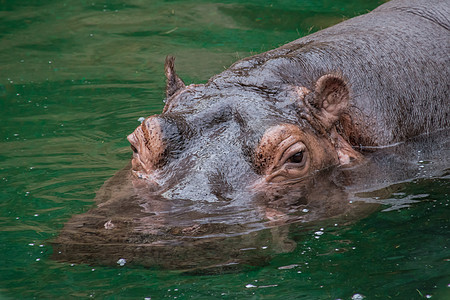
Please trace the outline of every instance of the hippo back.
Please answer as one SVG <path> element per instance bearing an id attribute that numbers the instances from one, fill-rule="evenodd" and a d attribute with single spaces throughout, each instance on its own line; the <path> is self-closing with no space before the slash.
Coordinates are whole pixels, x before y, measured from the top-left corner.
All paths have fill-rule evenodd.
<path id="1" fill-rule="evenodd" d="M 418 1 L 391 1 L 381 6 L 370 13 L 354 18 L 287 44 L 271 51 L 245 59 L 234 64 L 230 69 L 213 79 L 215 81 L 230 77 L 230 72 L 237 74 L 241 83 L 249 85 L 269 86 L 284 84 L 307 87 L 313 89 L 317 78 L 328 73 L 337 73 L 346 78 L 351 89 L 350 113 L 353 119 L 352 129 L 360 133 L 351 142 L 355 145 L 384 145 L 401 141 L 417 135 L 449 127 L 450 104 L 448 106 L 449 92 L 449 27 L 449 1 Z"/>

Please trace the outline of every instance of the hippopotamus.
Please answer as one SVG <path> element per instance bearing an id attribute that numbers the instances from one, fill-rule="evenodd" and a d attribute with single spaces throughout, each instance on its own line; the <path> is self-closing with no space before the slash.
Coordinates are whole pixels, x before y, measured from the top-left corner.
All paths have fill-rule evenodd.
<path id="1" fill-rule="evenodd" d="M 268 189 L 276 185 L 284 185 L 302 179 L 331 166 L 347 164 L 362 160 L 361 150 L 394 144 L 415 136 L 448 127 L 449 122 L 449 5 L 447 1 L 399 1 L 386 3 L 373 11 L 297 40 L 276 49 L 238 61 L 225 71 L 209 80 L 206 84 L 185 85 L 174 69 L 174 57 L 168 57 L 164 65 L 167 79 L 165 106 L 161 114 L 148 117 L 128 138 L 133 149 L 132 170 L 136 177 L 154 184 L 167 199 L 180 198 L 212 202 L 234 199 L 248 199 L 248 191 Z"/>
<path id="2" fill-rule="evenodd" d="M 58 259 L 69 256 L 82 260 L 105 255 L 106 245 L 111 244 L 112 252 L 108 252 L 108 260 L 113 263 L 120 257 L 112 255 L 118 244 L 125 244 L 120 253 L 141 262 L 173 266 L 173 251 L 189 260 L 188 266 L 196 265 L 191 261 L 201 253 L 200 248 L 220 248 L 230 257 L 259 240 L 268 241 L 266 228 L 275 228 L 295 221 L 310 222 L 346 214 L 355 209 L 342 186 L 346 185 L 346 172 L 366 161 L 371 152 L 391 147 L 418 136 L 449 128 L 449 1 L 393 0 L 364 15 L 356 17 L 289 43 L 276 49 L 240 60 L 204 84 L 186 85 L 176 72 L 172 55 L 166 58 L 164 70 L 167 80 L 165 105 L 161 114 L 147 117 L 128 137 L 133 152 L 131 164 L 106 183 L 97 198 L 98 206 L 85 214 L 74 217 L 66 226 L 55 244 L 64 245 L 55 253 Z M 284 238 L 287 234 L 271 231 L 275 247 L 287 252 L 291 248 Z M 239 233 L 252 234 L 262 230 L 264 237 L 240 238 Z M 218 246 L 208 238 L 218 238 Z M 231 238 L 231 244 L 224 241 L 226 236 Z M 236 249 L 229 245 L 243 243 Z M 218 258 L 216 251 L 210 256 Z M 186 261 L 178 263 L 186 266 Z"/>

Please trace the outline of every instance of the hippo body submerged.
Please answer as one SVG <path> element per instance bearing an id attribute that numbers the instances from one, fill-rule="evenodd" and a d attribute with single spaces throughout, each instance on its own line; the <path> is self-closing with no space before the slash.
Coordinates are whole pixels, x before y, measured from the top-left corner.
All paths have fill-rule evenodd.
<path id="1" fill-rule="evenodd" d="M 185 86 L 175 72 L 172 58 L 166 59 L 167 97 L 163 113 L 146 119 L 128 138 L 134 151 L 131 168 L 126 168 L 106 183 L 97 197 L 98 207 L 69 221 L 55 243 L 58 249 L 56 259 L 115 263 L 124 254 L 141 264 L 186 267 L 209 264 L 228 263 L 240 255 L 239 250 L 272 239 L 274 247 L 287 251 L 291 248 L 285 241 L 286 233 L 261 230 L 295 221 L 312 221 L 346 214 L 357 209 L 349 204 L 345 181 L 346 171 L 331 167 L 364 161 L 364 150 L 381 148 L 442 129 L 440 137 L 442 149 L 448 146 L 449 106 L 449 5 L 447 1 L 410 1 L 394 0 L 365 15 L 354 18 L 267 52 L 239 61 L 222 73 L 210 79 L 206 84 Z M 225 252 L 226 259 L 212 262 L 208 259 L 220 257 L 212 248 Z M 387 184 L 416 176 L 409 173 L 389 180 Z M 201 251 L 205 249 L 202 263 L 195 261 Z M 377 178 L 366 177 L 367 181 L 380 182 Z M 242 238 L 242 233 L 254 236 Z"/>

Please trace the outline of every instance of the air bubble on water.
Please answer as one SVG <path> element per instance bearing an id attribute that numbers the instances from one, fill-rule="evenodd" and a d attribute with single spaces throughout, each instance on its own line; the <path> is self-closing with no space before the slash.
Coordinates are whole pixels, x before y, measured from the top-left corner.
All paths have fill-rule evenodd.
<path id="1" fill-rule="evenodd" d="M 248 284 L 244 287 L 249 288 L 255 288 L 258 287 L 252 284 Z"/>
<path id="2" fill-rule="evenodd" d="M 267 250 L 268 246 L 262 246 L 261 249 L 265 250 L 266 248 Z"/>
<path id="3" fill-rule="evenodd" d="M 93 271 L 91 272 L 95 271 L 94 267 L 91 271 Z"/>
<path id="4" fill-rule="evenodd" d="M 27 244 L 30 246 L 34 246 L 36 244 L 32 243 Z"/>
<path id="5" fill-rule="evenodd" d="M 34 214 L 35 217 L 38 217 L 40 215 L 38 214 Z"/>
<path id="6" fill-rule="evenodd" d="M 432 295 L 427 295 L 424 297 L 428 299 L 432 298 Z"/>
<path id="7" fill-rule="evenodd" d="M 36 261 L 40 261 L 40 258 L 37 258 Z"/>
<path id="8" fill-rule="evenodd" d="M 145 297 L 144 300 L 151 300 L 151 297 Z"/>
<path id="9" fill-rule="evenodd" d="M 145 119 L 145 117 L 140 117 L 139 119 L 138 117 L 138 122 L 142 123 Z"/>
<path id="10" fill-rule="evenodd" d="M 361 300 L 365 298 L 365 296 L 361 294 L 357 294 L 359 293 L 355 294 L 354 294 L 351 299 L 354 300 Z"/>
<path id="11" fill-rule="evenodd" d="M 309 212 L 309 209 L 306 209 L 306 208 L 301 211 L 305 213 Z"/>
<path id="12" fill-rule="evenodd" d="M 121 265 L 119 266 L 124 266 L 126 264 L 126 260 L 122 258 L 120 258 L 117 262 L 117 264 Z"/>
<path id="13" fill-rule="evenodd" d="M 41 247 L 41 248 L 45 246 L 42 244 L 38 246 Z"/>
<path id="14" fill-rule="evenodd" d="M 73 264 L 70 264 L 71 267 L 75 266 L 75 264 L 71 263 Z"/>
<path id="15" fill-rule="evenodd" d="M 314 234 L 319 236 L 325 233 L 322 231 L 316 231 Z"/>
<path id="16" fill-rule="evenodd" d="M 284 270 L 291 269 L 295 268 L 299 266 L 298 264 L 292 264 L 290 265 L 278 267 L 279 270 Z"/>

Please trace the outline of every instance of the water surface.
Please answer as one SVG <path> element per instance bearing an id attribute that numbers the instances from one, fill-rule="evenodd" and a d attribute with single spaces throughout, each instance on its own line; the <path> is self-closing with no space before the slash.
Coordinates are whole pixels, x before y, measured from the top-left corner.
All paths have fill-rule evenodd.
<path id="1" fill-rule="evenodd" d="M 416 170 L 402 181 L 388 181 L 364 190 L 361 186 L 354 197 L 381 204 L 375 212 L 350 220 L 340 219 L 308 224 L 292 224 L 263 232 L 258 251 L 264 254 L 265 246 L 274 250 L 256 263 L 250 263 L 239 270 L 207 273 L 124 265 L 110 266 L 64 263 L 51 259 L 53 249 L 50 243 L 72 216 L 86 212 L 93 207 L 95 193 L 105 181 L 128 163 L 131 151 L 125 137 L 138 125 L 137 118 L 161 112 L 164 89 L 163 61 L 167 54 L 177 55 L 177 70 L 186 83 L 203 82 L 238 59 L 267 50 L 376 7 L 381 1 L 135 1 L 26 1 L 0 1 L 0 232 L 0 298 L 15 299 L 100 298 L 129 298 L 234 299 L 250 298 L 257 299 L 349 299 L 356 294 L 366 295 L 368 299 L 420 299 L 431 295 L 435 300 L 450 297 L 449 188 L 448 168 L 434 154 L 432 159 L 421 157 L 419 152 L 405 159 L 408 170 Z M 398 166 L 402 158 L 392 158 Z M 440 157 L 448 157 L 448 152 L 442 151 Z M 275 242 L 272 237 L 283 237 Z M 390 174 L 397 175 L 394 168 Z"/>

